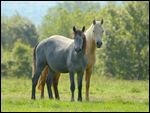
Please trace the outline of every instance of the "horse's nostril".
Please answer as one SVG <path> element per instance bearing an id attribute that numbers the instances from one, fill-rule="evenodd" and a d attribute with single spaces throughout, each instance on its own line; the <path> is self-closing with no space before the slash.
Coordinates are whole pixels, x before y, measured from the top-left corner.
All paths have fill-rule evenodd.
<path id="1" fill-rule="evenodd" d="M 81 48 L 75 48 L 76 53 L 77 52 L 80 52 L 81 50 Z"/>
<path id="2" fill-rule="evenodd" d="M 103 42 L 99 41 L 98 40 L 97 45 L 98 48 L 101 47 L 102 43 Z"/>
<path id="3" fill-rule="evenodd" d="M 101 42 L 97 42 L 97 45 L 101 45 L 103 43 Z"/>
<path id="4" fill-rule="evenodd" d="M 102 42 L 100 42 L 100 45 L 102 45 Z"/>
<path id="5" fill-rule="evenodd" d="M 97 42 L 97 45 L 99 45 L 99 42 Z"/>

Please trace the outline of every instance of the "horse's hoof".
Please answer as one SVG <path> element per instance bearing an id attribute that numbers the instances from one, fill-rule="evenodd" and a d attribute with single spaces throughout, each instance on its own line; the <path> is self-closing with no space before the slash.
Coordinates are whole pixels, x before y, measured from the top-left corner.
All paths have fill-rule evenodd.
<path id="1" fill-rule="evenodd" d="M 89 98 L 86 98 L 86 101 L 89 101 Z"/>
<path id="2" fill-rule="evenodd" d="M 53 97 L 49 97 L 49 99 L 55 99 Z"/>
<path id="3" fill-rule="evenodd" d="M 41 99 L 44 99 L 44 96 L 41 96 Z"/>
<path id="4" fill-rule="evenodd" d="M 56 98 L 56 100 L 60 100 L 60 98 Z"/>
<path id="5" fill-rule="evenodd" d="M 35 97 L 31 97 L 32 100 L 35 100 Z"/>
<path id="6" fill-rule="evenodd" d="M 44 99 L 44 96 L 41 96 L 41 99 Z"/>
<path id="7" fill-rule="evenodd" d="M 78 98 L 78 101 L 82 102 L 82 98 L 80 98 L 82 97 Z"/>
<path id="8" fill-rule="evenodd" d="M 75 99 L 71 99 L 71 102 L 75 101 L 73 100 Z"/>

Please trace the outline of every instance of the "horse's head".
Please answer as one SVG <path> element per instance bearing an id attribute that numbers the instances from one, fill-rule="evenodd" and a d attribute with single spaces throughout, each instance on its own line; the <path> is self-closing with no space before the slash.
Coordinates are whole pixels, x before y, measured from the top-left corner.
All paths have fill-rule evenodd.
<path id="1" fill-rule="evenodd" d="M 103 22 L 103 18 L 101 21 L 97 21 L 93 20 L 93 27 L 94 25 L 93 30 L 93 37 L 97 46 L 97 48 L 100 48 L 102 45 L 102 36 L 104 31 L 102 26 Z"/>
<path id="2" fill-rule="evenodd" d="M 74 48 L 77 53 L 80 53 L 81 51 L 85 52 L 86 44 L 86 38 L 84 33 L 85 29 L 85 25 L 82 29 L 83 30 L 76 29 L 74 25 L 73 29 L 74 33 L 74 44 L 75 44 Z"/>

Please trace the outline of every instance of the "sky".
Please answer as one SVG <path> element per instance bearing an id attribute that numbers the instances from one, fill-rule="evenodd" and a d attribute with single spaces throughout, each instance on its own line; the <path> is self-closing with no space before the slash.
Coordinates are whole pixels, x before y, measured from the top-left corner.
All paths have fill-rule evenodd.
<path id="1" fill-rule="evenodd" d="M 50 7 L 54 7 L 55 6 L 59 3 L 64 2 L 62 1 L 1 1 L 1 15 L 4 15 L 9 17 L 13 15 L 17 12 L 22 16 L 24 16 L 30 19 L 35 25 L 39 25 L 41 22 L 44 15 L 46 15 L 47 11 Z M 107 2 L 105 1 L 97 1 L 95 2 L 99 2 L 101 6 L 103 6 L 107 4 Z"/>
<path id="2" fill-rule="evenodd" d="M 41 1 L 2 1 L 1 4 L 1 14 L 4 15 L 8 16 L 9 17 L 15 14 L 16 12 L 16 10 L 19 14 L 28 18 L 35 24 L 37 25 L 40 24 L 41 20 L 42 22 L 42 18 L 45 14 L 46 15 L 48 8 L 53 7 L 59 3 L 56 1 L 50 1 L 52 2 L 45 1 L 47 2 Z"/>

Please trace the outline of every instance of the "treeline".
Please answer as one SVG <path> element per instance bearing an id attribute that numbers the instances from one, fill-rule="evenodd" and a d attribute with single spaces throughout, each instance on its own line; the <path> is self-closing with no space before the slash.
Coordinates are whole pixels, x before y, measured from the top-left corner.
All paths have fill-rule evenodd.
<path id="1" fill-rule="evenodd" d="M 16 15 L 15 15 L 10 18 L 4 17 L 6 16 L 2 16 L 1 21 L 1 72 L 2 76 L 9 75 L 9 76 L 12 75 L 20 76 L 24 75 L 29 77 L 31 76 L 31 72 L 32 54 L 32 49 L 38 41 L 38 33 L 37 33 L 35 25 L 25 17 L 21 17 L 20 15 L 16 13 Z"/>
<path id="2" fill-rule="evenodd" d="M 149 79 L 149 2 L 145 1 L 138 2 L 123 2 L 123 4 L 119 5 L 114 2 L 109 2 L 106 6 L 102 7 L 97 3 L 89 2 L 65 2 L 61 3 L 54 7 L 49 9 L 47 13 L 44 17 L 41 25 L 36 28 L 30 20 L 17 14 L 9 18 L 2 16 L 1 21 L 1 54 L 2 52 L 1 61 L 1 73 L 3 76 L 8 75 L 22 76 L 22 75 L 31 77 L 32 52 L 32 48 L 36 45 L 37 42 L 50 36 L 56 34 L 65 35 L 63 36 L 72 37 L 72 26 L 76 26 L 80 28 L 84 25 L 86 26 L 86 30 L 92 24 L 92 20 L 95 19 L 99 20 L 103 18 L 104 22 L 105 35 L 103 37 L 103 45 L 101 49 L 97 49 L 97 59 L 96 63 L 94 67 L 94 73 L 100 75 L 108 76 L 112 76 L 125 79 Z"/>

